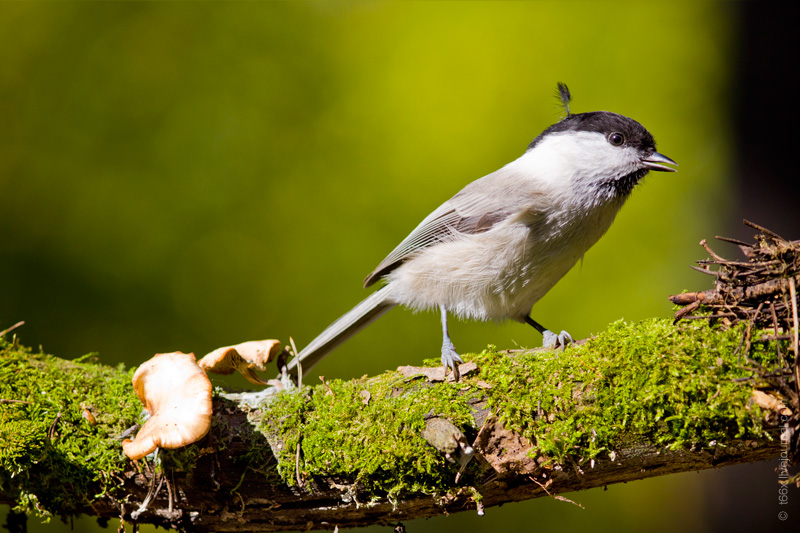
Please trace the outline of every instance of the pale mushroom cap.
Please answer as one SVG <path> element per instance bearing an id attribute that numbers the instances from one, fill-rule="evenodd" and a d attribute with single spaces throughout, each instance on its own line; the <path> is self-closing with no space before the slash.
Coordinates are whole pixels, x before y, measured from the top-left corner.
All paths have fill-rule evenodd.
<path id="1" fill-rule="evenodd" d="M 157 447 L 168 448 L 178 448 L 197 441 L 206 435 L 210 428 L 212 409 L 211 393 L 212 385 L 203 370 L 196 364 L 194 354 L 174 353 L 158 354 L 140 366 L 134 374 L 132 381 L 137 394 L 151 416 L 142 427 L 133 441 L 127 440 L 123 442 L 123 450 L 130 459 L 139 459 L 153 452 Z"/>
<path id="2" fill-rule="evenodd" d="M 204 356 L 197 364 L 207 372 L 212 372 L 222 374 L 230 374 L 235 370 L 239 371 L 249 382 L 256 384 L 267 384 L 255 372 L 255 370 L 262 371 L 266 370 L 266 365 L 277 356 L 281 349 L 280 341 L 269 338 L 269 340 L 250 341 L 217 349 Z"/>

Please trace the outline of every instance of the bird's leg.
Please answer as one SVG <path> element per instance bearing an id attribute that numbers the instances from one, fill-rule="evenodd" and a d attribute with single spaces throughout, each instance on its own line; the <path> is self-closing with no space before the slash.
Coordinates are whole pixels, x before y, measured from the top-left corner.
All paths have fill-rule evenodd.
<path id="1" fill-rule="evenodd" d="M 527 323 L 533 327 L 543 335 L 543 347 L 549 349 L 553 349 L 560 346 L 563 350 L 567 344 L 572 343 L 573 339 L 569 333 L 562 330 L 560 334 L 557 335 L 534 320 L 530 316 L 526 316 L 525 321 Z"/>
<path id="2" fill-rule="evenodd" d="M 445 376 L 448 368 L 451 368 L 456 381 L 459 381 L 460 375 L 458 364 L 463 363 L 463 361 L 456 351 L 454 346 L 449 337 L 447 322 L 447 313 L 444 306 L 440 306 L 442 327 L 443 331 L 443 341 L 441 353 L 441 360 L 445 370 Z"/>

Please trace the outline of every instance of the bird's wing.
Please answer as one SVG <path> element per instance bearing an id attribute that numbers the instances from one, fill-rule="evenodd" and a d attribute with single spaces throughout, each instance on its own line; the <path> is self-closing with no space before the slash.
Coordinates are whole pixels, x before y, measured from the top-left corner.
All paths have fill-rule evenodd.
<path id="1" fill-rule="evenodd" d="M 425 218 L 375 269 L 364 281 L 364 286 L 368 287 L 393 270 L 414 254 L 434 244 L 455 239 L 459 236 L 477 234 L 488 231 L 522 210 L 535 209 L 535 202 L 529 197 L 502 185 L 504 181 L 509 181 L 509 172 L 504 168 L 471 183 Z M 481 191 L 492 191 L 493 195 L 487 195 Z"/>

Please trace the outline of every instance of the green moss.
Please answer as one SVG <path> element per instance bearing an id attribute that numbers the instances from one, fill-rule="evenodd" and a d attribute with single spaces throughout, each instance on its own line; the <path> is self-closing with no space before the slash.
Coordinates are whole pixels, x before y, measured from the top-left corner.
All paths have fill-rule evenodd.
<path id="1" fill-rule="evenodd" d="M 24 511 L 35 510 L 43 514 L 51 512 L 64 515 L 73 513 L 95 498 L 113 490 L 115 483 L 110 476 L 124 469 L 125 463 L 120 444 L 114 437 L 138 421 L 141 406 L 131 387 L 131 373 L 121 368 L 115 369 L 84 361 L 67 361 L 41 353 L 35 354 L 28 349 L 0 338 L 0 465 L 0 487 L 5 493 L 15 495 Z M 87 418 L 94 418 L 93 424 Z"/>
<path id="2" fill-rule="evenodd" d="M 395 498 L 409 492 L 440 493 L 451 486 L 457 468 L 419 437 L 427 414 L 442 415 L 474 437 L 476 429 L 468 402 L 482 397 L 507 426 L 527 436 L 536 445 L 533 451 L 551 463 L 583 462 L 634 443 L 645 442 L 670 448 L 723 446 L 733 439 L 764 437 L 759 410 L 747 408 L 752 386 L 732 379 L 753 374 L 741 368 L 733 354 L 741 338 L 741 329 L 722 331 L 698 322 L 673 326 L 669 319 L 653 319 L 634 324 L 619 322 L 582 345 L 562 351 L 543 350 L 500 352 L 492 347 L 477 355 L 464 357 L 479 364 L 479 374 L 465 377 L 460 385 L 447 384 L 429 385 L 420 380 L 407 380 L 393 371 L 373 379 L 347 382 L 335 381 L 281 397 L 267 409 L 261 430 L 281 437 L 279 470 L 285 482 L 295 484 L 299 474 L 306 488 L 313 487 L 314 478 L 339 475 L 343 483 L 356 483 L 369 494 Z M 760 362 L 770 365 L 774 351 L 765 349 L 750 355 Z M 363 404 L 363 391 L 369 391 L 370 403 Z M 296 463 L 298 443 L 301 450 L 298 474 Z"/>
<path id="3" fill-rule="evenodd" d="M 343 482 L 357 483 L 368 492 L 395 498 L 406 492 L 433 494 L 446 489 L 451 482 L 456 468 L 419 435 L 425 425 L 425 414 L 442 415 L 461 428 L 475 426 L 467 400 L 478 393 L 468 387 L 452 386 L 429 387 L 422 379 L 407 379 L 394 372 L 374 378 L 346 382 L 335 380 L 324 385 L 305 389 L 301 394 L 284 394 L 269 409 L 269 415 L 263 422 L 268 432 L 278 431 L 284 444 L 278 469 L 287 483 L 296 484 L 296 455 L 298 442 L 301 447 L 301 477 L 306 480 L 321 476 L 342 476 Z"/>
<path id="4" fill-rule="evenodd" d="M 758 438 L 764 434 L 758 410 L 747 409 L 752 388 L 732 380 L 753 374 L 741 367 L 733 355 L 743 335 L 739 327 L 725 331 L 699 323 L 685 323 L 675 326 L 667 319 L 652 319 L 633 324 L 620 321 L 582 345 L 570 348 L 563 352 L 539 350 L 520 354 L 512 359 L 493 350 L 486 351 L 476 358 L 484 379 L 496 385 L 487 392 L 490 404 L 507 426 L 519 431 L 534 442 L 538 453 L 560 463 L 570 459 L 579 463 L 611 449 L 623 447 L 628 442 L 644 441 L 672 448 L 721 446 L 731 439 Z M 750 355 L 763 364 L 774 362 L 774 351 L 763 349 Z"/>
<path id="5" fill-rule="evenodd" d="M 638 443 L 675 448 L 725 446 L 733 439 L 764 438 L 759 409 L 747 408 L 753 383 L 733 379 L 753 375 L 733 355 L 741 339 L 741 328 L 724 331 L 697 322 L 674 326 L 667 319 L 628 324 L 620 321 L 582 345 L 562 351 L 541 350 L 502 352 L 492 348 L 464 358 L 476 362 L 479 370 L 464 377 L 460 383 L 428 383 L 424 377 L 406 378 L 393 371 L 374 378 L 349 381 L 335 380 L 291 394 L 283 394 L 267 406 L 246 415 L 261 433 L 225 427 L 222 418 L 214 416 L 215 449 L 225 448 L 234 437 L 252 445 L 237 464 L 264 473 L 264 483 L 285 482 L 296 486 L 298 477 L 304 490 L 315 490 L 323 479 L 351 486 L 353 498 L 397 500 L 408 494 L 442 494 L 451 489 L 458 467 L 420 437 L 427 415 L 446 417 L 472 440 L 478 432 L 471 407 L 481 401 L 508 426 L 529 438 L 544 461 L 579 464 Z M 0 340 L 0 491 L 16 496 L 21 509 L 63 515 L 75 513 L 96 498 L 115 492 L 113 476 L 129 467 L 116 436 L 139 420 L 141 406 L 130 385 L 131 371 L 109 368 L 87 361 L 65 361 Z M 163 465 L 191 473 L 197 457 L 208 452 L 196 445 L 162 454 Z M 749 356 L 767 367 L 775 364 L 774 345 L 762 345 Z M 469 485 L 477 469 L 475 460 L 462 477 L 461 485 Z M 265 435 L 278 457 L 277 470 L 264 439 Z M 228 401 L 216 394 L 215 408 Z M 92 412 L 94 425 L 84 418 L 85 411 Z"/>

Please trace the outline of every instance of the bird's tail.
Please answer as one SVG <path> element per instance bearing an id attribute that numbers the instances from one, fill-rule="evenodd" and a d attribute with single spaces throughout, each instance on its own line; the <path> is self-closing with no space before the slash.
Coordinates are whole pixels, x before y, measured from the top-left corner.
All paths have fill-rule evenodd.
<path id="1" fill-rule="evenodd" d="M 299 356 L 291 361 L 288 365 L 289 372 L 296 377 L 298 372 L 298 363 L 302 365 L 303 373 L 307 372 L 328 354 L 334 350 L 341 344 L 370 324 L 397 304 L 390 299 L 391 286 L 385 286 L 379 290 L 373 293 L 340 318 L 335 321 L 304 348 L 300 351 Z"/>

